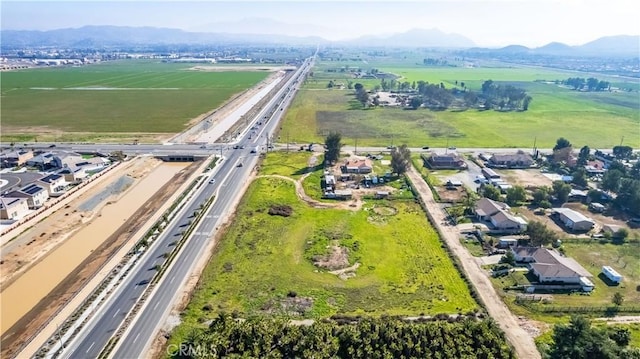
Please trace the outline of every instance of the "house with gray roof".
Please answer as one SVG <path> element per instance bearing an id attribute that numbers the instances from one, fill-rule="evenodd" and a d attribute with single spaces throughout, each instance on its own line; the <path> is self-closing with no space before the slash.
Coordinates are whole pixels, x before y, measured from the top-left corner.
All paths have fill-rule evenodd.
<path id="1" fill-rule="evenodd" d="M 518 233 L 526 230 L 527 226 L 526 220 L 518 216 L 514 215 L 510 212 L 510 207 L 505 203 L 486 198 L 482 198 L 476 202 L 475 211 L 476 217 L 481 221 L 490 223 L 493 231 L 499 232 Z"/>
<path id="2" fill-rule="evenodd" d="M 558 252 L 551 249 L 536 247 L 515 247 L 511 249 L 517 262 L 527 263 L 525 264 L 538 279 L 540 283 L 563 284 L 573 284 L 581 286 L 584 291 L 592 291 L 594 286 L 590 279 L 594 276 L 573 259 L 563 256 Z"/>
<path id="3" fill-rule="evenodd" d="M 534 163 L 532 156 L 522 151 L 518 151 L 517 153 L 505 154 L 495 154 L 489 158 L 488 165 L 492 167 L 503 168 L 527 168 L 531 167 Z"/>
<path id="4" fill-rule="evenodd" d="M 459 154 L 455 152 L 440 154 L 433 153 L 426 161 L 430 168 L 437 169 L 466 169 L 467 165 L 463 158 Z"/>

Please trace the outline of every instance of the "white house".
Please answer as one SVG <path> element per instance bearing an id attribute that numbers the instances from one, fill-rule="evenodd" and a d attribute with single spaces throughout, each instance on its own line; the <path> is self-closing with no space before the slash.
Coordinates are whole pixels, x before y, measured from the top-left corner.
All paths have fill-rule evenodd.
<path id="1" fill-rule="evenodd" d="M 558 215 L 560 220 L 565 226 L 567 228 L 573 231 L 588 231 L 592 229 L 595 225 L 594 221 L 578 212 L 575 211 L 568 208 L 554 208 L 553 212 Z"/>
<path id="2" fill-rule="evenodd" d="M 45 202 L 49 197 L 48 191 L 44 188 L 34 183 L 32 183 L 16 191 L 11 192 L 6 195 L 6 197 L 26 198 L 29 209 L 36 209 L 44 205 Z"/>
<path id="3" fill-rule="evenodd" d="M 0 197 L 0 219 L 10 220 L 14 220 L 22 218 L 26 214 L 28 213 L 29 209 L 28 203 L 26 198 L 16 197 Z"/>
<path id="4" fill-rule="evenodd" d="M 492 215 L 490 220 L 493 225 L 495 229 L 499 230 L 517 232 L 521 232 L 526 230 L 527 226 L 527 222 L 520 217 L 515 216 L 505 211 L 500 211 L 493 215 Z"/>
<path id="5" fill-rule="evenodd" d="M 589 278 L 593 277 L 590 273 L 574 260 L 563 256 L 554 250 L 536 247 L 514 247 L 512 251 L 517 262 L 525 262 L 532 272 L 537 276 L 540 283 L 563 284 L 571 284 L 580 285 L 583 291 L 592 291 L 594 286 Z"/>
<path id="6" fill-rule="evenodd" d="M 37 183 L 43 187 L 46 188 L 50 196 L 55 196 L 61 194 L 64 190 L 67 184 L 63 175 L 57 174 L 50 174 L 38 180 Z"/>

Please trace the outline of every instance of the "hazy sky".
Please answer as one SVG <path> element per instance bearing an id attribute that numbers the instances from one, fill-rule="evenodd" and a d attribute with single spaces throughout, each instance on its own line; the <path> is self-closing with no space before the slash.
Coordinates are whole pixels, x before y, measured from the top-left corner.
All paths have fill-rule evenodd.
<path id="1" fill-rule="evenodd" d="M 386 34 L 405 31 L 414 28 L 437 28 L 448 33 L 457 33 L 465 36 L 482 46 L 499 46 L 518 44 L 533 47 L 556 41 L 572 45 L 579 45 L 603 36 L 624 34 L 639 35 L 640 31 L 636 0 L 453 0 L 445 1 L 425 0 L 403 1 L 283 1 L 154 1 L 148 0 L 126 1 L 16 1 L 0 0 L 1 30 L 45 30 L 93 25 L 147 26 L 177 28 L 189 31 L 205 31 L 215 23 L 227 23 L 249 18 L 266 18 L 291 24 L 311 24 L 307 29 L 301 28 L 289 35 L 319 35 L 331 40 L 350 38 L 365 34 Z"/>

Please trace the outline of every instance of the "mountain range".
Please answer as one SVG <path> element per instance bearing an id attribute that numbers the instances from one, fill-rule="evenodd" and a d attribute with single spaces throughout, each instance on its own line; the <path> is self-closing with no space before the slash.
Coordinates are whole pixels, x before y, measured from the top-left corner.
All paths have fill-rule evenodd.
<path id="1" fill-rule="evenodd" d="M 295 31 L 304 25 L 285 24 L 274 21 L 266 22 L 271 31 L 259 30 L 266 25 L 264 19 L 257 26 L 242 26 L 233 23 L 215 24 L 199 27 L 199 32 L 190 32 L 179 29 L 148 27 L 102 26 L 91 26 L 43 31 L 17 30 L 4 30 L 0 32 L 2 48 L 37 47 L 44 46 L 80 48 L 101 47 L 170 45 L 253 44 L 312 45 L 398 47 L 420 47 L 465 49 L 470 53 L 500 54 L 507 55 L 535 55 L 584 56 L 588 55 L 627 56 L 638 56 L 640 52 L 640 36 L 623 35 L 603 37 L 579 46 L 571 46 L 557 42 L 553 42 L 539 48 L 530 48 L 519 45 L 512 45 L 500 48 L 487 48 L 475 47 L 474 42 L 465 36 L 453 33 L 445 33 L 437 29 L 414 29 L 401 33 L 385 35 L 367 35 L 348 40 L 332 41 L 313 35 L 318 29 L 309 29 L 305 32 Z M 284 33 L 295 33 L 300 36 L 282 35 Z"/>

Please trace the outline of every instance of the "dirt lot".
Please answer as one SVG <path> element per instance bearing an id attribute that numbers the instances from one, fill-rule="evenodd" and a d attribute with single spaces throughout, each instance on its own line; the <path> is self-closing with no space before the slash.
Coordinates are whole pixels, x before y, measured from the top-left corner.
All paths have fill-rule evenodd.
<path id="1" fill-rule="evenodd" d="M 167 183 L 126 221 L 105 241 L 95 250 L 41 301 L 6 332 L 2 339 L 2 357 L 9 357 L 15 353 L 30 336 L 34 335 L 41 326 L 48 321 L 51 316 L 83 286 L 113 253 L 131 238 L 135 228 L 139 228 L 167 201 L 191 174 L 193 169 L 201 164 L 196 162 L 178 174 Z M 45 222 L 57 220 L 62 223 L 55 224 L 58 232 L 72 231 L 76 230 L 82 226 L 84 217 L 75 216 L 65 216 L 70 212 L 66 209 L 55 214 L 42 223 L 47 228 Z M 140 165 L 129 168 L 127 173 L 134 178 L 140 178 L 153 169 L 158 162 L 154 158 L 147 161 L 142 161 Z M 35 242 L 31 245 L 19 247 L 15 250 L 26 256 L 42 256 L 46 251 L 47 245 L 38 247 Z M 101 188 L 95 188 L 85 195 L 89 198 L 93 194 L 97 193 Z M 79 200 L 74 202 L 75 207 L 83 202 Z M 14 263 L 14 268 L 20 268 Z M 5 268 L 3 263 L 3 277 Z"/>
<path id="2" fill-rule="evenodd" d="M 435 186 L 436 190 L 440 198 L 441 202 L 453 203 L 457 203 L 462 202 L 465 195 L 465 191 L 463 186 L 453 187 L 439 186 Z"/>
<path id="3" fill-rule="evenodd" d="M 546 186 L 551 187 L 552 185 L 552 181 L 541 173 L 539 169 L 523 169 L 501 170 L 494 169 L 497 173 L 501 175 L 507 182 L 513 185 L 518 185 L 522 186 L 526 188 Z"/>

